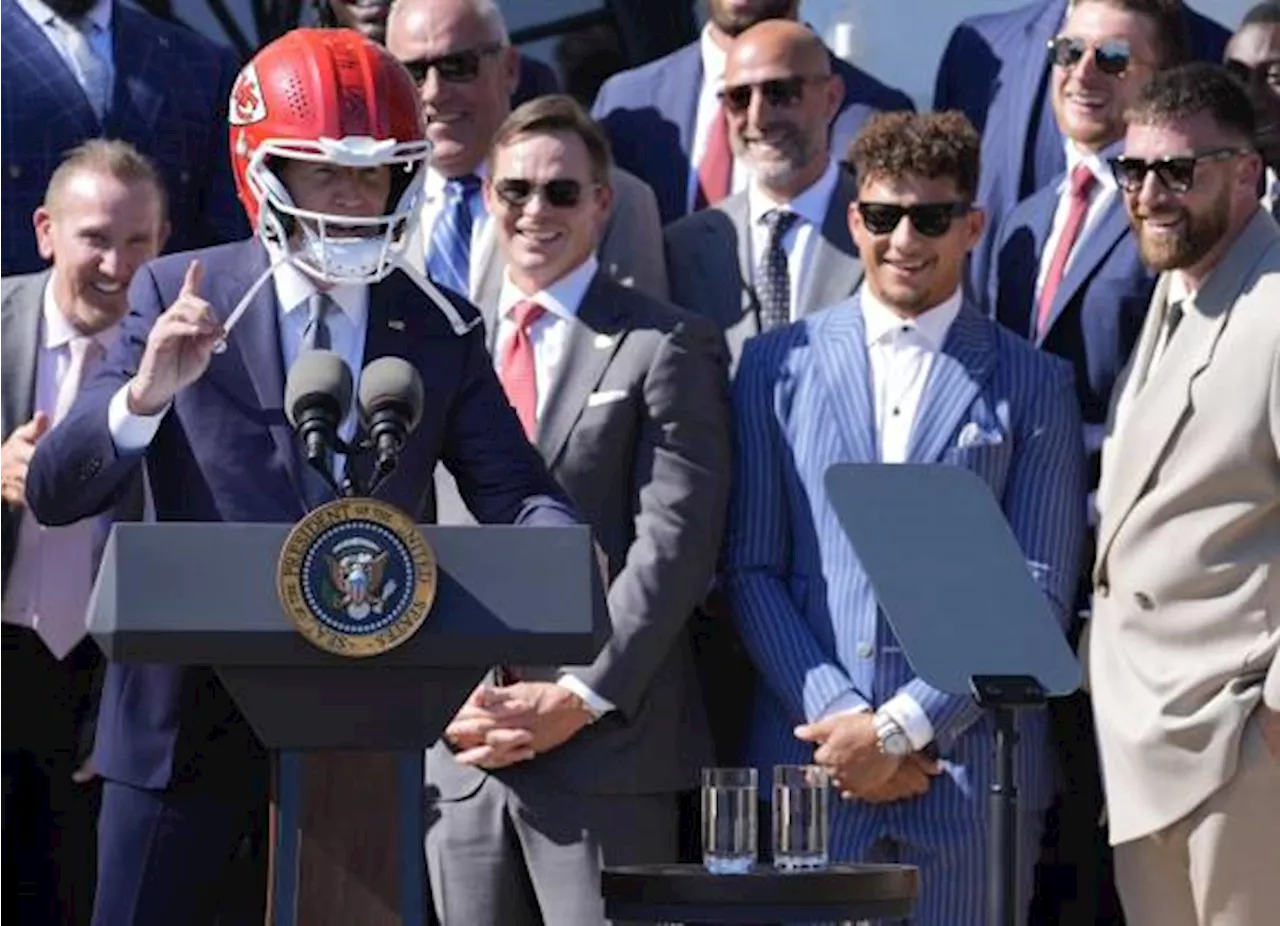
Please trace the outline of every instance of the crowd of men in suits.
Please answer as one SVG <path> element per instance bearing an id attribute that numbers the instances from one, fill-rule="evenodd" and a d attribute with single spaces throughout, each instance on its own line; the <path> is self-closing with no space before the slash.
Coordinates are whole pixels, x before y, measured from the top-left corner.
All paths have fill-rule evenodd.
<path id="1" fill-rule="evenodd" d="M 303 350 L 330 349 L 359 371 L 367 358 L 401 355 L 421 371 L 431 403 L 379 495 L 423 522 L 592 526 L 606 582 L 613 635 L 591 665 L 497 667 L 424 757 L 430 906 L 442 924 L 603 924 L 600 867 L 696 858 L 696 812 L 686 803 L 702 766 L 821 763 L 833 778 L 832 858 L 912 863 L 923 877 L 915 924 L 961 926 L 985 920 L 992 722 L 971 699 L 937 690 L 913 672 L 836 517 L 824 474 L 841 461 L 966 467 L 991 488 L 1053 612 L 1087 668 L 1088 690 L 1020 723 L 1019 901 L 1029 923 L 1258 926 L 1280 906 L 1268 852 L 1280 827 L 1280 225 L 1280 3 L 1261 2 L 1233 34 L 1176 0 L 1047 0 L 961 22 L 939 64 L 933 113 L 832 53 L 798 18 L 797 0 L 712 1 L 700 38 L 670 55 L 608 79 L 588 114 L 517 53 L 491 0 L 328 1 L 319 30 L 297 30 L 266 46 L 244 70 L 210 42 L 113 0 L 3 0 L 3 117 L 4 883 L 24 924 L 261 923 L 267 755 L 210 669 L 108 663 L 85 637 L 83 614 L 96 561 L 111 520 L 293 522 L 332 494 L 301 462 L 282 408 L 284 375 Z M 325 72 L 370 109 L 318 112 Z M 394 160 L 373 166 L 346 139 L 380 131 Z M 432 297 L 389 261 L 392 251 L 432 283 Z M 232 334 L 222 327 L 242 297 L 254 300 Z M 291 159 L 281 139 L 320 154 Z M 372 228 L 353 240 L 342 217 Z"/>

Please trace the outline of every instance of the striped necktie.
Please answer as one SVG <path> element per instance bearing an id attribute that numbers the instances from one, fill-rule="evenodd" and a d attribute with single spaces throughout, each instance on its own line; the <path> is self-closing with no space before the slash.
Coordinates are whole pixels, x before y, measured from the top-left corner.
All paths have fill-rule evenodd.
<path id="1" fill-rule="evenodd" d="M 91 107 L 100 121 L 104 118 L 111 90 L 111 76 L 107 62 L 94 50 L 90 38 L 98 29 L 97 25 L 85 16 L 74 23 L 56 16 L 53 20 L 54 27 L 61 37 L 65 48 L 74 63 L 78 79 Z"/>
<path id="2" fill-rule="evenodd" d="M 474 224 L 473 203 L 482 183 L 476 175 L 447 179 L 445 186 L 445 205 L 436 222 L 432 233 L 426 271 L 433 280 L 461 295 L 468 296 L 470 289 L 470 247 Z"/>

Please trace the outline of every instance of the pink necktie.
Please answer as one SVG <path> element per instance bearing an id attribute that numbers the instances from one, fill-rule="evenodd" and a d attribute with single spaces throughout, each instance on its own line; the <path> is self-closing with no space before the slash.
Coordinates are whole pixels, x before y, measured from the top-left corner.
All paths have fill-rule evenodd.
<path id="1" fill-rule="evenodd" d="M 1080 163 L 1073 171 L 1070 178 L 1070 204 L 1067 218 L 1056 246 L 1038 303 L 1036 331 L 1037 336 L 1043 336 L 1050 319 L 1053 303 L 1063 278 L 1070 255 L 1078 239 L 1088 211 L 1091 193 L 1096 183 L 1095 177 L 1086 165 Z"/>
<path id="2" fill-rule="evenodd" d="M 512 310 L 512 318 L 515 329 L 502 351 L 500 366 L 500 380 L 511 404 L 516 411 L 530 442 L 535 439 L 537 424 L 537 385 L 535 355 L 529 332 L 533 324 L 545 313 L 545 309 L 536 303 L 526 300 L 516 304 Z"/>
<path id="3" fill-rule="evenodd" d="M 729 141 L 727 120 L 723 104 L 719 104 L 712 120 L 706 150 L 698 168 L 699 185 L 694 209 L 714 206 L 728 196 L 733 168 L 733 157 Z"/>

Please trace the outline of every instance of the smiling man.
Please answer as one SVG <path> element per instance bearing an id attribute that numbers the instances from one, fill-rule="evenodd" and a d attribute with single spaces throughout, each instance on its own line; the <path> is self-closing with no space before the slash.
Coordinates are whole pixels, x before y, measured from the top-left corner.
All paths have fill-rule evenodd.
<path id="1" fill-rule="evenodd" d="M 983 215 L 972 206 L 978 173 L 978 135 L 959 113 L 879 115 L 865 127 L 851 150 L 860 186 L 847 220 L 866 267 L 865 283 L 852 298 L 747 342 L 733 388 L 737 453 L 724 562 L 724 581 L 737 625 L 764 683 L 756 692 L 745 759 L 767 775 L 773 765 L 816 762 L 829 769 L 845 799 L 833 811 L 830 848 L 833 862 L 897 862 L 920 866 L 922 889 L 912 922 L 920 926 L 980 926 L 986 922 L 988 792 L 993 776 L 992 723 L 971 698 L 945 694 L 916 677 L 878 607 L 868 579 L 836 518 L 823 481 L 830 465 L 842 462 L 936 464 L 966 467 L 987 483 L 1000 503 L 1035 577 L 1064 627 L 1073 607 L 1085 521 L 1083 448 L 1069 367 L 987 320 L 960 292 L 965 258 L 982 233 Z M 1021 718 L 1018 786 L 1021 797 L 1019 887 L 1023 922 L 1040 831 L 1054 776 L 1045 714 L 1030 711 Z"/>
<path id="2" fill-rule="evenodd" d="M 1263 206 L 1275 217 L 1280 217 L 1280 178 L 1276 175 L 1280 165 L 1280 2 L 1269 0 L 1252 8 L 1228 43 L 1225 53 L 1226 68 L 1242 81 L 1248 90 L 1257 123 L 1258 146 L 1266 165 L 1266 177 L 1263 187 Z"/>

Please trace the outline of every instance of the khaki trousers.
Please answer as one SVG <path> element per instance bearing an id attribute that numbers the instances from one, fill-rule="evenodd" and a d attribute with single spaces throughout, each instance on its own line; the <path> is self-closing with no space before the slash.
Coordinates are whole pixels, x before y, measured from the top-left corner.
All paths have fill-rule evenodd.
<path id="1" fill-rule="evenodd" d="M 1261 733 L 1261 705 L 1245 726 L 1237 772 L 1230 782 L 1182 819 L 1159 832 L 1115 847 L 1115 865 L 1119 892 L 1129 926 L 1269 926 L 1280 920 L 1280 762 L 1269 752 Z"/>

